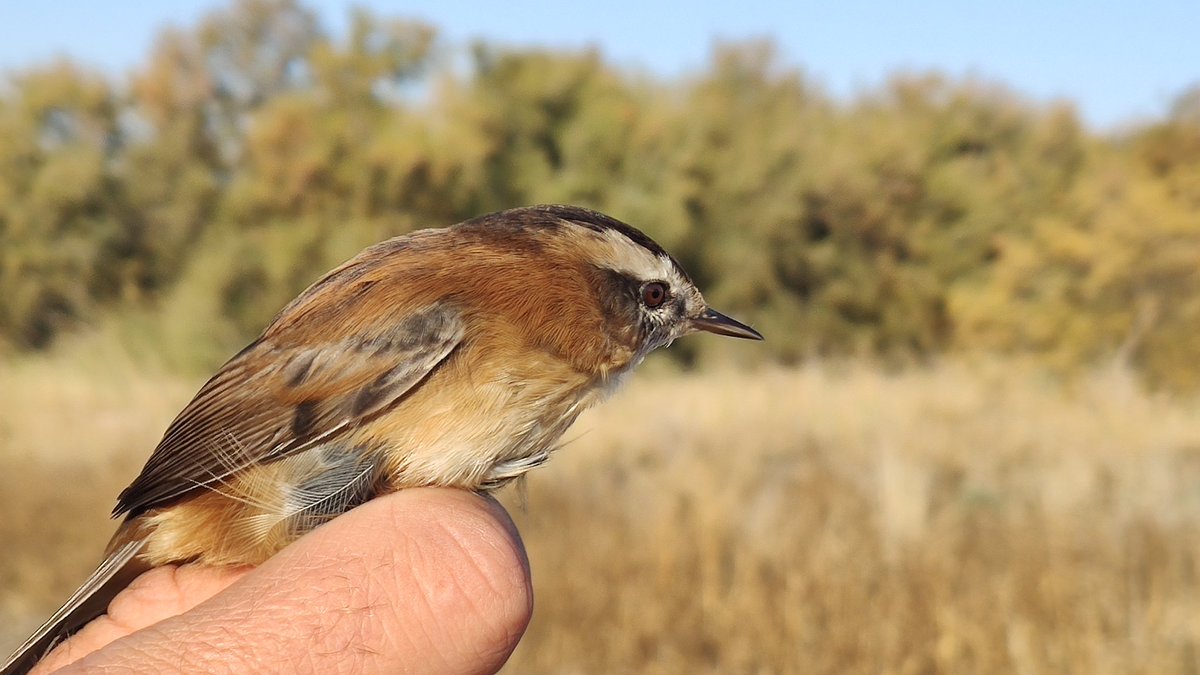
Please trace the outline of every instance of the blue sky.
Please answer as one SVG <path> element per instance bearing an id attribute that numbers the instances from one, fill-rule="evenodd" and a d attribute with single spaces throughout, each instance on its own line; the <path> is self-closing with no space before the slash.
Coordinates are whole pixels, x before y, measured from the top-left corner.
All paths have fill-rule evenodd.
<path id="1" fill-rule="evenodd" d="M 1124 2 L 1069 0 L 866 2 L 862 0 L 824 0 L 820 2 L 773 2 L 746 0 L 730 3 L 617 0 L 582 4 L 519 0 L 501 3 L 471 0 L 358 1 L 379 14 L 422 18 L 434 24 L 454 43 L 481 37 L 508 44 L 567 47 L 598 45 L 612 62 L 672 76 L 704 65 L 713 40 L 773 36 L 786 63 L 797 65 L 838 96 L 876 85 L 894 71 L 936 69 L 954 75 L 973 75 L 1003 82 L 1036 100 L 1071 99 L 1094 129 L 1111 129 L 1165 112 L 1172 98 L 1188 85 L 1200 84 L 1200 0 Z M 133 0 L 59 0 L 52 2 L 0 1 L 0 71 L 28 66 L 65 54 L 119 75 L 141 62 L 162 24 L 188 25 L 220 3 L 209 0 L 177 0 L 155 3 Z M 306 0 L 335 32 L 344 25 L 351 3 L 337 0 Z"/>

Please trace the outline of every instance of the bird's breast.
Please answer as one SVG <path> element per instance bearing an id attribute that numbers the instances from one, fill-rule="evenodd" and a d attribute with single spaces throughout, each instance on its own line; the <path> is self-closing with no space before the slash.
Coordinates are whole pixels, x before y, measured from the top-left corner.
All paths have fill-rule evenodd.
<path id="1" fill-rule="evenodd" d="M 519 358 L 464 358 L 441 367 L 408 398 L 352 434 L 352 442 L 382 450 L 386 475 L 393 488 L 426 485 L 441 485 L 475 489 L 492 489 L 542 463 L 577 416 L 594 402 L 603 385 L 596 378 L 578 371 L 548 353 L 524 354 Z"/>

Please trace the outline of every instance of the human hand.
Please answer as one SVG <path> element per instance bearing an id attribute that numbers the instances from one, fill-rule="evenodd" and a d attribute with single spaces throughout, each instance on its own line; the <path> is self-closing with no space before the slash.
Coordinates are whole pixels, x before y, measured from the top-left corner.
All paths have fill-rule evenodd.
<path id="1" fill-rule="evenodd" d="M 295 542 L 257 568 L 160 567 L 145 573 L 112 601 L 108 614 L 94 621 L 49 654 L 33 673 L 46 673 L 69 666 L 68 672 L 102 669 L 163 672 L 430 672 L 491 673 L 503 666 L 525 630 L 533 609 L 529 566 L 517 530 L 505 510 L 494 499 L 454 489 L 422 488 L 404 490 L 372 501 L 341 516 Z"/>

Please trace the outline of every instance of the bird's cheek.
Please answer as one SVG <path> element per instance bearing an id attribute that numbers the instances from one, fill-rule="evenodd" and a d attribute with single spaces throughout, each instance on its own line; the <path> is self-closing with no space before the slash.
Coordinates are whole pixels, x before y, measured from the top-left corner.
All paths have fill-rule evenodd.
<path id="1" fill-rule="evenodd" d="M 652 351 L 656 349 L 669 346 L 678 336 L 679 324 L 674 323 L 656 327 L 648 339 L 647 344 L 646 352 Z"/>

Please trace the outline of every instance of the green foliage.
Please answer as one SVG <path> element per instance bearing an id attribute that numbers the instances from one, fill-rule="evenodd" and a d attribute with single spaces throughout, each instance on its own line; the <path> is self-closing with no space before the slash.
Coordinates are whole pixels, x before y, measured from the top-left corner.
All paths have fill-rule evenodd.
<path id="1" fill-rule="evenodd" d="M 255 333 L 286 300 L 326 269 L 370 241 L 515 205 L 556 201 L 591 205 L 641 226 L 682 258 L 715 304 L 758 325 L 770 339 L 751 356 L 792 363 L 815 355 L 861 354 L 901 363 L 954 350 L 995 350 L 1032 354 L 1064 370 L 1112 358 L 1138 367 L 1150 383 L 1179 389 L 1200 386 L 1200 343 L 1190 337 L 1200 313 L 1200 88 L 1182 93 L 1168 118 L 1113 139 L 1089 134 L 1068 107 L 1033 104 L 1001 86 L 929 75 L 902 75 L 849 101 L 835 100 L 796 69 L 780 64 L 770 42 L 717 45 L 706 69 L 666 82 L 612 67 L 599 53 L 517 50 L 477 42 L 462 62 L 428 25 L 354 12 L 347 35 L 336 40 L 295 0 L 241 0 L 190 30 L 167 32 L 123 88 L 66 62 L 12 75 L 0 101 L 0 348 L 40 349 L 80 322 L 120 324 L 115 333 L 138 348 L 157 344 L 174 366 L 206 368 Z M 683 362 L 732 355 L 722 341 L 697 341 L 672 351 Z"/>
<path id="2" fill-rule="evenodd" d="M 64 324 L 88 311 L 94 301 L 123 293 L 140 282 L 121 219 L 122 205 L 121 186 L 111 167 L 117 110 L 112 91 L 103 80 L 64 62 L 17 77 L 13 83 L 15 93 L 6 97 L 0 109 L 0 289 L 0 334 L 18 347 L 45 347 Z"/>

